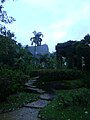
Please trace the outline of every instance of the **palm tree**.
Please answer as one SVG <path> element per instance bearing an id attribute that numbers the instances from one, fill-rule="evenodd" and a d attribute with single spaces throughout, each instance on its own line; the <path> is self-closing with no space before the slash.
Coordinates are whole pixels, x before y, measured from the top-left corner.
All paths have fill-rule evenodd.
<path id="1" fill-rule="evenodd" d="M 32 41 L 31 45 L 33 45 L 33 43 L 35 43 L 34 56 L 35 58 L 36 52 L 36 46 L 40 46 L 42 41 L 41 36 L 43 37 L 43 34 L 40 32 L 37 33 L 36 31 L 33 32 L 34 36 L 35 37 L 31 37 L 30 40 L 31 41 Z"/>

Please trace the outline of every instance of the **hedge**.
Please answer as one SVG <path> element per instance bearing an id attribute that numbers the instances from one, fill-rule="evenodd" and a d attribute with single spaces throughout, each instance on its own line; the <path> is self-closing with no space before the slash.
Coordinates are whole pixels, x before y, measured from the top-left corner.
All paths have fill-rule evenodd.
<path id="1" fill-rule="evenodd" d="M 60 80 L 58 81 L 65 80 L 73 80 L 81 78 L 83 75 L 81 71 L 77 70 L 35 70 L 37 71 L 32 71 L 30 76 L 35 77 L 35 76 L 39 76 L 39 80 L 42 81 L 57 81 Z"/>

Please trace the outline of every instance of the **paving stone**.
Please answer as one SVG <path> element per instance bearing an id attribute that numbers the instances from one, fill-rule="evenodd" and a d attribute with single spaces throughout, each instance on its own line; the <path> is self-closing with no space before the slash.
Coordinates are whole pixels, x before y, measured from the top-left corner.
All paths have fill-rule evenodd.
<path id="1" fill-rule="evenodd" d="M 23 107 L 18 110 L 12 111 L 13 112 L 4 113 L 0 114 L 0 120 L 39 120 L 38 117 L 38 115 L 39 109 L 33 108 L 29 108 Z"/>
<path id="2" fill-rule="evenodd" d="M 44 100 L 54 100 L 52 99 L 56 96 L 53 94 L 45 93 L 41 95 L 40 94 L 40 98 Z"/>
<path id="3" fill-rule="evenodd" d="M 23 86 L 28 87 L 35 88 L 37 87 L 32 84 L 29 84 L 27 83 Z"/>
<path id="4" fill-rule="evenodd" d="M 26 83 L 25 82 L 25 86 L 30 87 L 32 87 L 35 82 L 37 82 L 37 79 L 40 77 L 38 76 L 36 77 L 35 77 L 30 80 Z"/>
<path id="5" fill-rule="evenodd" d="M 26 86 L 25 91 L 30 92 L 39 93 L 40 94 L 45 93 L 45 91 L 41 89 L 37 88 L 27 87 Z"/>
<path id="6" fill-rule="evenodd" d="M 32 85 L 38 80 L 30 80 L 26 83 L 24 84 L 27 86 Z"/>
<path id="7" fill-rule="evenodd" d="M 50 101 L 44 100 L 38 99 L 40 100 L 30 103 L 29 103 L 25 105 L 24 106 L 24 107 L 35 108 L 42 108 L 46 106 Z"/>

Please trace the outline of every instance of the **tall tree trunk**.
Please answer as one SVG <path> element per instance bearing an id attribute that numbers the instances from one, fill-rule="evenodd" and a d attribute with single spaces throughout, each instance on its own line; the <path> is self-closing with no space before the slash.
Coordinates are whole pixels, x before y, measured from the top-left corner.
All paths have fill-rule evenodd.
<path id="1" fill-rule="evenodd" d="M 36 57 L 36 44 L 35 42 L 34 53 L 34 57 Z"/>

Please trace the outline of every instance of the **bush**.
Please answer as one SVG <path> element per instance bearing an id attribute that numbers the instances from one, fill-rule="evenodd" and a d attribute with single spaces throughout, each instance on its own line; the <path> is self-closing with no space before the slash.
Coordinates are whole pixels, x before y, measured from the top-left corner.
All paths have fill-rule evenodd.
<path id="1" fill-rule="evenodd" d="M 33 71 L 31 72 L 31 76 L 38 76 L 41 78 L 38 80 L 45 81 L 55 81 L 68 80 L 74 80 L 78 78 L 81 78 L 82 76 L 82 72 L 77 70 L 36 70 L 38 71 Z"/>
<path id="2" fill-rule="evenodd" d="M 90 90 L 90 74 L 85 76 L 84 75 L 84 80 L 83 80 L 85 87 L 89 88 Z"/>
<path id="3" fill-rule="evenodd" d="M 0 102 L 6 100 L 7 97 L 9 92 L 8 90 L 9 88 L 9 80 L 8 79 L 4 77 L 5 78 L 1 77 L 0 78 Z"/>
<path id="4" fill-rule="evenodd" d="M 7 98 L 8 95 L 13 93 L 17 93 L 16 92 L 21 90 L 22 86 L 29 78 L 30 77 L 26 76 L 23 72 L 19 71 L 14 71 L 10 69 L 4 69 L 6 68 L 2 69 L 4 68 L 0 69 L 0 101 L 6 100 L 4 99 Z"/>
<path id="5" fill-rule="evenodd" d="M 81 89 L 67 90 L 61 90 L 58 92 L 58 96 L 49 104 L 45 107 L 39 112 L 39 117 L 43 120 L 89 120 L 90 118 L 90 113 L 89 115 L 90 107 L 90 90 L 85 88 L 79 88 Z"/>
<path id="6" fill-rule="evenodd" d="M 90 98 L 90 90 L 85 88 L 81 88 L 77 90 L 73 90 L 59 94 L 58 99 L 59 97 L 59 101 L 60 99 L 63 104 L 64 107 L 65 105 L 72 106 L 88 106 Z"/>
<path id="7" fill-rule="evenodd" d="M 29 93 L 21 92 L 16 94 L 10 95 L 8 96 L 7 101 L 3 102 L 3 105 L 1 102 L 0 107 L 0 111 L 3 112 L 8 112 L 16 109 L 19 108 L 28 103 L 31 102 L 38 100 L 38 96 L 40 95 L 33 93 Z"/>

